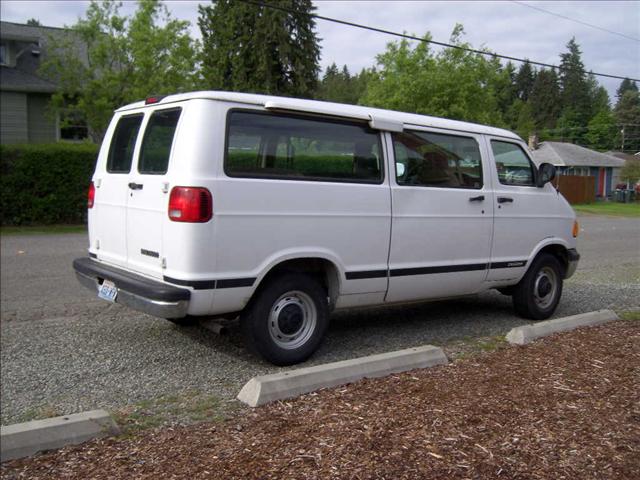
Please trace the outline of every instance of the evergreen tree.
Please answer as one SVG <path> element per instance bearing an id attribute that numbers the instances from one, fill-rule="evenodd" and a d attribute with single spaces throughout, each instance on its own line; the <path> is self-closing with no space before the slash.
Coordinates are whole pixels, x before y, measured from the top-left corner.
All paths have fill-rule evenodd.
<path id="1" fill-rule="evenodd" d="M 498 106 L 502 115 L 505 119 L 510 107 L 517 98 L 517 94 L 515 82 L 516 74 L 516 68 L 510 60 L 504 67 L 499 68 L 498 75 L 496 78 L 495 89 Z"/>
<path id="2" fill-rule="evenodd" d="M 202 81 L 205 88 L 307 97 L 312 97 L 315 92 L 319 67 L 320 46 L 315 30 L 315 20 L 308 15 L 316 9 L 310 0 L 272 0 L 270 4 L 293 10 L 293 13 L 232 0 L 218 0 L 207 6 L 200 6 L 198 23 L 203 37 L 202 64 Z"/>
<path id="3" fill-rule="evenodd" d="M 551 129 L 555 128 L 560 111 L 560 92 L 557 75 L 553 69 L 542 69 L 538 73 L 534 82 L 529 99 L 533 121 L 541 137 L 545 136 L 542 132 L 546 129 Z"/>
<path id="4" fill-rule="evenodd" d="M 615 109 L 615 117 L 617 126 L 620 132 L 616 142 L 616 147 L 626 152 L 633 153 L 640 151 L 640 94 L 637 90 L 629 89 L 622 96 L 618 102 Z"/>
<path id="5" fill-rule="evenodd" d="M 521 65 L 515 77 L 515 86 L 518 98 L 525 102 L 529 99 L 535 80 L 536 75 L 534 70 L 528 61 Z"/>
<path id="6" fill-rule="evenodd" d="M 589 86 L 579 47 L 574 38 L 572 38 L 567 45 L 568 52 L 561 54 L 560 76 L 561 94 L 561 104 L 566 118 L 576 122 L 576 126 L 583 127 L 587 124 L 591 116 L 590 97 Z"/>
<path id="7" fill-rule="evenodd" d="M 357 75 L 351 76 L 346 65 L 343 66 L 342 70 L 339 70 L 335 63 L 334 63 L 327 68 L 319 86 L 318 93 L 318 98 L 322 100 L 331 101 L 340 103 L 357 104 L 359 97 L 362 93 L 359 88 Z"/>
<path id="8" fill-rule="evenodd" d="M 635 81 L 625 78 L 621 83 L 619 87 L 616 92 L 616 98 L 619 102 L 621 98 L 625 92 L 629 91 L 633 91 L 638 92 L 638 87 Z"/>

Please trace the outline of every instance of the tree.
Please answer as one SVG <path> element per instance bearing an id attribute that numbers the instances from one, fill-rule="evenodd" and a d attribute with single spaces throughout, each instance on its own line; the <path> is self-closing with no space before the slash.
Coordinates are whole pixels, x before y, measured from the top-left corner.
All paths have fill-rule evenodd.
<path id="1" fill-rule="evenodd" d="M 340 71 L 334 62 L 332 65 L 327 68 L 323 77 L 319 85 L 317 96 L 319 99 L 324 100 L 350 104 L 357 104 L 362 92 L 360 79 L 358 75 L 351 75 L 346 65 L 342 66 L 344 67 Z"/>
<path id="2" fill-rule="evenodd" d="M 273 0 L 270 5 L 291 9 L 293 13 L 234 0 L 218 0 L 207 6 L 200 6 L 198 23 L 203 37 L 202 62 L 202 83 L 204 87 L 224 90 L 276 94 L 289 96 L 312 97 L 315 92 L 319 67 L 320 48 L 315 30 L 315 21 L 309 14 L 316 10 L 310 0 Z"/>
<path id="3" fill-rule="evenodd" d="M 588 130 L 586 134 L 586 138 L 590 148 L 602 151 L 611 150 L 614 146 L 615 132 L 616 134 L 615 119 L 609 110 L 602 110 L 592 118 L 588 125 Z"/>
<path id="4" fill-rule="evenodd" d="M 634 153 L 640 151 L 640 92 L 631 89 L 626 91 L 619 100 L 614 111 L 617 125 L 620 131 L 616 146 L 619 146 L 622 151 Z"/>
<path id="5" fill-rule="evenodd" d="M 529 98 L 535 81 L 536 75 L 529 62 L 523 63 L 517 73 L 515 79 L 515 87 L 518 98 L 526 102 Z"/>
<path id="6" fill-rule="evenodd" d="M 38 19 L 32 18 L 31 18 L 27 20 L 26 25 L 33 26 L 41 26 L 41 24 Z"/>
<path id="7" fill-rule="evenodd" d="M 369 70 L 369 77 L 365 94 L 361 101 L 366 105 L 496 125 L 504 124 L 498 105 L 496 86 L 501 74 L 501 64 L 495 59 L 488 59 L 479 54 L 457 49 L 446 49 L 436 54 L 431 51 L 428 43 L 420 42 L 414 46 L 405 40 L 388 43 L 386 51 L 376 56 L 377 68 Z M 457 25 L 452 32 L 451 42 L 463 46 L 469 46 L 460 40 L 464 32 L 461 25 Z M 430 39 L 428 32 L 423 38 Z"/>
<path id="8" fill-rule="evenodd" d="M 621 97 L 623 96 L 625 92 L 629 91 L 633 91 L 638 92 L 638 87 L 635 81 L 630 80 L 629 78 L 625 78 L 621 83 L 616 92 L 617 101 L 620 101 Z"/>
<path id="9" fill-rule="evenodd" d="M 536 128 L 540 133 L 546 129 L 554 129 L 556 125 L 560 111 L 560 93 L 557 75 L 553 69 L 541 69 L 538 73 L 532 87 L 529 100 L 531 108 L 532 117 Z"/>
<path id="10" fill-rule="evenodd" d="M 621 179 L 629 182 L 633 185 L 634 184 L 640 182 L 640 159 L 632 158 L 628 158 L 625 162 L 624 166 L 621 170 Z"/>
<path id="11" fill-rule="evenodd" d="M 516 73 L 516 68 L 510 60 L 504 68 L 500 68 L 495 83 L 495 90 L 498 103 L 498 107 L 504 118 L 511 106 L 517 98 L 517 91 L 515 83 Z"/>
<path id="12" fill-rule="evenodd" d="M 130 19 L 119 14 L 120 3 L 92 1 L 84 17 L 71 27 L 71 33 L 61 40 L 51 39 L 50 56 L 43 62 L 42 72 L 58 84 L 59 90 L 52 96 L 52 107 L 55 112 L 83 118 L 86 122 L 93 141 L 101 141 L 114 109 L 124 104 L 143 99 L 152 94 L 167 94 L 191 90 L 194 86 L 195 53 L 197 46 L 188 35 L 188 22 L 172 19 L 166 7 L 157 0 L 141 0 L 136 11 Z M 86 45 L 86 54 L 78 45 Z"/>
<path id="13" fill-rule="evenodd" d="M 591 117 L 590 90 L 584 65 L 581 59 L 581 50 L 573 37 L 567 44 L 568 52 L 561 54 L 560 76 L 562 115 L 564 118 L 565 128 L 574 128 L 574 133 L 579 129 L 586 131 L 586 127 Z M 572 141 L 580 143 L 584 140 L 584 134 L 577 134 L 572 136 Z"/>

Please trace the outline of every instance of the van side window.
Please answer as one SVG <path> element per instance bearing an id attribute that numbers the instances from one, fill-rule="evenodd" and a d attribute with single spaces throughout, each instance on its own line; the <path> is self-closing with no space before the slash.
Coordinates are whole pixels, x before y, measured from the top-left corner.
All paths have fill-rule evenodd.
<path id="1" fill-rule="evenodd" d="M 407 131 L 400 133 L 394 133 L 393 138 L 396 166 L 396 177 L 398 185 L 452 188 L 482 189 L 483 183 L 481 155 L 477 141 L 474 138 L 443 134 L 418 131 Z"/>
<path id="2" fill-rule="evenodd" d="M 131 166 L 135 144 L 139 129 L 143 118 L 143 114 L 137 114 L 121 117 L 116 126 L 110 144 L 106 168 L 108 173 L 129 173 Z"/>
<path id="3" fill-rule="evenodd" d="M 378 133 L 365 125 L 334 120 L 319 120 L 293 115 L 231 111 L 228 122 L 225 167 L 225 172 L 228 176 L 371 183 L 381 183 L 383 167 Z"/>
<path id="4" fill-rule="evenodd" d="M 534 168 L 532 163 L 519 145 L 513 143 L 494 140 L 491 140 L 491 145 L 498 173 L 500 183 L 505 185 L 528 186 L 535 186 Z"/>
<path id="5" fill-rule="evenodd" d="M 157 110 L 151 115 L 145 131 L 138 166 L 139 172 L 143 174 L 165 174 L 167 171 L 170 154 L 176 128 L 181 112 L 181 108 L 175 108 L 166 110 Z"/>

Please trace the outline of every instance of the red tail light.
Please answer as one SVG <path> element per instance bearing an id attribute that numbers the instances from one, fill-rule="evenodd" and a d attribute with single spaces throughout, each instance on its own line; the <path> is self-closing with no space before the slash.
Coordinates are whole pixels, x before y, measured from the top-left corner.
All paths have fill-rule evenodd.
<path id="1" fill-rule="evenodd" d="M 94 204 L 95 194 L 95 187 L 93 181 L 90 184 L 88 194 L 88 198 L 87 205 L 88 209 L 89 209 L 93 208 Z"/>
<path id="2" fill-rule="evenodd" d="M 213 215 L 212 195 L 206 188 L 198 187 L 183 187 L 177 186 L 172 189 L 170 195 L 168 211 L 169 218 L 173 221 L 179 222 L 202 223 L 209 221 Z"/>

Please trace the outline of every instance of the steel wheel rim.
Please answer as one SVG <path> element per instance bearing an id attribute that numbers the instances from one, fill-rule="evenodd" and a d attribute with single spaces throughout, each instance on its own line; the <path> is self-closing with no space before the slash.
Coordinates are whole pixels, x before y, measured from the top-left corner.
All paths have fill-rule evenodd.
<path id="1" fill-rule="evenodd" d="M 539 270 L 536 276 L 533 293 L 534 295 L 534 300 L 537 306 L 542 309 L 547 309 L 552 305 L 556 297 L 559 284 L 557 274 L 552 268 L 547 266 Z"/>
<path id="2" fill-rule="evenodd" d="M 315 304 L 309 295 L 301 291 L 290 291 L 280 296 L 273 305 L 270 312 L 268 320 L 268 328 L 270 336 L 273 341 L 278 347 L 288 350 L 297 349 L 306 343 L 312 335 L 315 330 L 317 322 L 317 310 Z"/>

